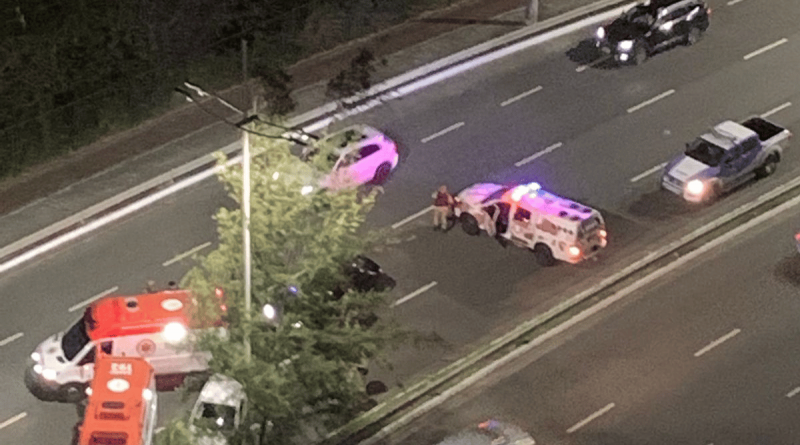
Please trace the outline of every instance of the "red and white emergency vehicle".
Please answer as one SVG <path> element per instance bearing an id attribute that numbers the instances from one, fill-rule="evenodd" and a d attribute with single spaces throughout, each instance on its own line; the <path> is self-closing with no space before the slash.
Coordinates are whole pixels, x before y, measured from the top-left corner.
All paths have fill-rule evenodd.
<path id="1" fill-rule="evenodd" d="M 110 356 L 100 353 L 95 368 L 95 375 L 90 387 L 86 391 L 88 395 L 88 401 L 82 421 L 78 426 L 77 445 L 148 445 L 152 444 L 156 416 L 157 398 L 154 368 L 142 357 L 134 357 Z"/>
<path id="2" fill-rule="evenodd" d="M 480 183 L 469 187 L 459 193 L 456 198 L 457 202 L 455 213 L 462 225 L 463 230 L 470 235 L 478 235 L 482 230 L 493 236 L 509 241 L 520 247 L 531 249 L 539 263 L 544 266 L 553 265 L 557 259 L 574 264 L 593 256 L 607 244 L 607 234 L 603 218 L 597 210 L 542 190 L 538 183 L 513 186 L 506 186 L 489 183 Z"/>
<path id="3" fill-rule="evenodd" d="M 31 393 L 42 400 L 80 401 L 84 396 L 84 391 L 93 377 L 96 352 L 115 356 L 144 357 L 153 367 L 157 375 L 183 375 L 207 370 L 210 354 L 205 351 L 194 350 L 187 339 L 199 330 L 222 328 L 221 317 L 211 321 L 199 322 L 193 319 L 194 300 L 187 290 L 167 290 L 134 296 L 108 296 L 90 304 L 80 319 L 67 330 L 56 334 L 42 342 L 31 355 L 31 361 L 25 375 L 25 383 Z M 222 298 L 222 291 L 217 289 L 217 296 Z"/>

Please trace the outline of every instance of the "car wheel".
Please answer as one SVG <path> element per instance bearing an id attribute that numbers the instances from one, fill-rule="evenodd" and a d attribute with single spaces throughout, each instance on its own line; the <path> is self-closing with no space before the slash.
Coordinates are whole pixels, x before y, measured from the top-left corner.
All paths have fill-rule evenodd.
<path id="1" fill-rule="evenodd" d="M 461 225 L 464 232 L 471 236 L 477 236 L 480 232 L 480 228 L 476 219 L 474 216 L 468 213 L 463 213 L 460 218 Z"/>
<path id="2" fill-rule="evenodd" d="M 686 44 L 689 46 L 696 44 L 702 37 L 702 32 L 700 28 L 694 25 L 689 31 L 686 38 Z"/>
<path id="3" fill-rule="evenodd" d="M 710 204 L 714 203 L 720 199 L 723 193 L 722 186 L 719 182 L 713 182 L 711 185 L 711 189 L 705 201 L 706 204 Z"/>
<path id="4" fill-rule="evenodd" d="M 85 385 L 77 383 L 71 383 L 65 385 L 60 391 L 60 398 L 63 402 L 70 403 L 78 403 L 86 397 L 85 390 Z"/>
<path id="5" fill-rule="evenodd" d="M 763 178 L 767 177 L 771 175 L 776 171 L 779 160 L 777 156 L 773 154 L 770 154 L 764 164 L 756 171 L 758 178 Z"/>
<path id="6" fill-rule="evenodd" d="M 646 48 L 644 44 L 637 44 L 635 47 L 633 61 L 636 66 L 643 64 L 648 58 L 648 53 Z"/>
<path id="7" fill-rule="evenodd" d="M 391 171 L 391 164 L 387 162 L 380 165 L 377 169 L 373 180 L 375 184 L 383 184 L 388 178 Z"/>
<path id="8" fill-rule="evenodd" d="M 547 246 L 543 244 L 539 243 L 534 246 L 533 252 L 535 257 L 538 264 L 544 267 L 549 267 L 554 265 L 556 261 L 552 253 L 551 249 Z"/>

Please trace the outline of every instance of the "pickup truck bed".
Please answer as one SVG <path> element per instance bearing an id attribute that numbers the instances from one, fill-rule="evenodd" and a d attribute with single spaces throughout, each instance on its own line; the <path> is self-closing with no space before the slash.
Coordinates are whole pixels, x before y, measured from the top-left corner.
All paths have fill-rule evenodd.
<path id="1" fill-rule="evenodd" d="M 766 141 L 784 131 L 784 128 L 778 126 L 760 117 L 752 117 L 742 123 L 742 126 L 754 131 L 762 142 Z"/>

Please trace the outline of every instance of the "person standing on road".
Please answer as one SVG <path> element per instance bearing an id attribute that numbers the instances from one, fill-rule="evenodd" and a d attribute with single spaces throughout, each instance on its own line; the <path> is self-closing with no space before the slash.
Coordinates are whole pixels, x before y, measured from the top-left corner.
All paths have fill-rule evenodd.
<path id="1" fill-rule="evenodd" d="M 447 219 L 451 209 L 454 204 L 454 199 L 445 185 L 441 185 L 438 190 L 432 194 L 432 198 L 434 198 L 434 213 L 433 220 L 434 230 L 438 230 L 447 231 Z"/>

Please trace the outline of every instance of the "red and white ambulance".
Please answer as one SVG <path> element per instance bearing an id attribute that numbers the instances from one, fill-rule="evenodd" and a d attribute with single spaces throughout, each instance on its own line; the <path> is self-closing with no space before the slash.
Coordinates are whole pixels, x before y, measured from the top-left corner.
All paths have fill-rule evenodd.
<path id="1" fill-rule="evenodd" d="M 85 311 L 83 317 L 65 331 L 56 334 L 42 342 L 31 355 L 31 360 L 25 374 L 25 383 L 30 392 L 41 400 L 75 402 L 83 398 L 85 389 L 93 378 L 96 352 L 115 356 L 144 357 L 154 368 L 156 375 L 183 375 L 207 370 L 210 354 L 206 351 L 194 350 L 187 339 L 201 330 L 222 329 L 223 324 L 221 318 L 202 322 L 193 319 L 194 300 L 187 290 L 167 290 L 134 296 L 109 296 L 92 303 Z M 217 296 L 222 298 L 222 291 L 217 289 Z"/>
<path id="2" fill-rule="evenodd" d="M 78 425 L 77 445 L 151 445 L 156 421 L 157 395 L 155 388 L 155 373 L 153 367 L 142 357 L 109 356 L 101 353 L 95 366 L 95 376 L 90 387 L 86 391 L 89 396 L 82 423 Z"/>

